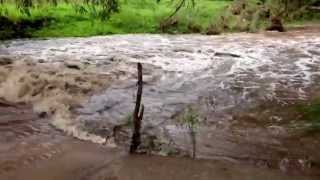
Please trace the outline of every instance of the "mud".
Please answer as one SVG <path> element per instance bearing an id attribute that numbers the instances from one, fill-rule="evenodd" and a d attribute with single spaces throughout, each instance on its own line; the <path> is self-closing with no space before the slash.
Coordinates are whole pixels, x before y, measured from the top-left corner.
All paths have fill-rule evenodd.
<path id="1" fill-rule="evenodd" d="M 246 179 L 250 178 L 267 179 L 316 179 L 316 177 L 304 177 L 299 175 L 295 176 L 287 175 L 275 170 L 260 169 L 248 166 L 234 164 L 226 162 L 202 160 L 193 160 L 186 158 L 177 158 L 150 156 L 143 155 L 135 156 L 129 156 L 122 149 L 116 148 L 110 148 L 86 141 L 80 141 L 71 137 L 66 136 L 61 132 L 50 126 L 47 118 L 40 118 L 37 114 L 32 111 L 32 106 L 25 104 L 16 104 L 1 100 L 0 113 L 0 144 L 0 180 L 22 180 L 26 179 L 39 180 L 91 180 L 114 179 L 185 179 L 212 179 L 213 177 L 221 179 L 239 179 L 239 177 Z"/>
<path id="2" fill-rule="evenodd" d="M 149 154 L 181 156 L 191 156 L 194 152 L 197 159 L 225 160 L 232 164 L 249 164 L 268 169 L 279 169 L 287 174 L 314 176 L 319 176 L 320 154 L 316 152 L 320 145 L 318 135 L 312 136 L 303 135 L 304 128 L 310 123 L 303 119 L 295 108 L 296 105 L 306 104 L 312 100 L 319 90 L 320 70 L 319 29 L 302 29 L 281 34 L 274 33 L 250 34 L 245 33 L 217 36 L 185 35 L 119 35 L 103 37 L 38 40 L 21 40 L 4 42 L 0 47 L 3 57 L 14 59 L 14 64 L 2 66 L 0 95 L 8 101 L 33 103 L 36 112 L 49 114 L 52 119 L 51 124 L 60 129 L 80 139 L 87 140 L 109 147 L 116 147 L 126 150 L 131 132 L 131 116 L 134 106 L 136 87 L 136 62 L 143 62 L 144 74 L 144 86 L 143 103 L 146 107 L 142 130 L 143 144 L 139 151 Z M 21 72 L 26 77 L 35 73 L 55 86 L 54 90 L 43 90 L 43 95 L 33 97 L 36 86 L 27 89 L 17 72 Z M 85 79 L 86 86 L 76 81 L 76 77 Z M 46 75 L 48 71 L 53 69 L 57 75 Z M 21 71 L 28 68 L 31 71 Z M 191 113 L 186 109 L 192 109 Z"/>
<path id="3" fill-rule="evenodd" d="M 120 151 L 116 151 L 111 149 L 107 149 L 95 144 L 91 143 L 82 142 L 66 136 L 62 132 L 58 131 L 49 124 L 49 119 L 41 117 L 32 111 L 32 105 L 9 103 L 1 99 L 0 114 L 0 136 L 0 180 L 27 179 L 76 179 L 83 173 L 83 169 L 98 166 L 111 160 L 110 155 L 114 158 L 121 155 Z"/>

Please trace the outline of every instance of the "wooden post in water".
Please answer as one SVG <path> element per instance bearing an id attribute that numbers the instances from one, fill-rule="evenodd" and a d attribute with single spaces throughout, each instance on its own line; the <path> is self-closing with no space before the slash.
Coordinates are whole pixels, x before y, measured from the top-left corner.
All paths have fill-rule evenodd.
<path id="1" fill-rule="evenodd" d="M 142 120 L 144 111 L 144 107 L 141 103 L 143 88 L 143 82 L 142 67 L 141 63 L 139 63 L 137 64 L 138 76 L 138 80 L 137 85 L 138 87 L 136 101 L 133 117 L 133 123 L 134 127 L 133 128 L 133 132 L 132 139 L 130 147 L 130 152 L 131 154 L 136 152 L 137 149 L 141 142 L 141 137 L 140 133 L 141 125 Z M 141 105 L 141 110 L 140 108 Z"/>

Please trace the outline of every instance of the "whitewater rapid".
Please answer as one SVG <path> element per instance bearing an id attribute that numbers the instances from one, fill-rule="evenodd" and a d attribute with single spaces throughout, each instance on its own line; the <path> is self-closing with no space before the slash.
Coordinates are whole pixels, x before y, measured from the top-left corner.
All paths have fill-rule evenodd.
<path id="1" fill-rule="evenodd" d="M 180 121 L 188 108 L 192 107 L 199 116 L 199 123 L 196 128 L 197 157 L 212 158 L 216 156 L 224 156 L 238 158 L 245 158 L 250 155 L 262 159 L 267 159 L 274 155 L 274 151 L 283 151 L 282 138 L 287 137 L 289 127 L 280 125 L 278 121 L 286 118 L 274 112 L 270 116 L 270 123 L 260 117 L 259 113 L 262 106 L 266 109 L 281 108 L 292 104 L 308 101 L 319 88 L 320 66 L 320 37 L 318 32 L 305 32 L 281 35 L 273 34 L 249 34 L 245 33 L 216 36 L 190 35 L 117 35 L 101 37 L 48 39 L 44 40 L 18 40 L 6 42 L 0 46 L 2 55 L 21 60 L 27 59 L 31 61 L 56 65 L 68 63 L 73 63 L 83 67 L 90 66 L 97 74 L 109 74 L 120 77 L 104 90 L 87 98 L 81 105 L 73 108 L 68 116 L 57 116 L 53 124 L 79 138 L 101 143 L 111 140 L 114 144 L 126 144 L 131 131 L 128 126 L 133 109 L 136 89 L 136 62 L 143 63 L 145 81 L 143 99 L 145 107 L 145 113 L 142 130 L 145 148 L 165 154 L 176 153 L 188 153 L 191 148 L 188 128 Z M 250 118 L 258 122 L 246 126 Z M 262 154 L 266 147 L 271 149 L 269 153 Z M 148 143 L 150 139 L 155 146 L 151 148 Z M 121 131 L 113 133 L 119 126 Z M 243 113 L 249 116 L 243 119 Z"/>

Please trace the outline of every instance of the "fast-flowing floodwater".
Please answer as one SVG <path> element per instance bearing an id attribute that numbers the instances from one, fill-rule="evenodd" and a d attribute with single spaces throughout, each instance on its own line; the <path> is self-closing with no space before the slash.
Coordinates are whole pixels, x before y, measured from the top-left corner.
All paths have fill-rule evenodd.
<path id="1" fill-rule="evenodd" d="M 0 54 L 18 60 L 25 60 L 54 66 L 64 64 L 79 71 L 88 68 L 94 69 L 95 73 L 111 75 L 114 80 L 99 92 L 92 94 L 80 104 L 70 107 L 68 117 L 56 115 L 53 122 L 55 126 L 79 138 L 111 146 L 127 147 L 130 140 L 131 122 L 136 90 L 136 62 L 142 62 L 144 77 L 143 102 L 145 109 L 142 131 L 142 142 L 141 151 L 153 154 L 184 156 L 195 154 L 196 158 L 205 159 L 223 159 L 234 163 L 247 162 L 261 167 L 278 168 L 284 171 L 303 172 L 307 169 L 319 170 L 317 166 L 310 166 L 320 161 L 320 154 L 316 152 L 320 145 L 319 138 L 300 135 L 309 122 L 299 119 L 299 115 L 294 108 L 296 104 L 305 104 L 312 100 L 318 93 L 320 86 L 320 32 L 313 30 L 292 31 L 284 34 L 271 33 L 261 34 L 234 34 L 218 36 L 186 35 L 118 35 L 102 37 L 50 39 L 44 40 L 19 40 L 6 42 L 0 46 Z"/>

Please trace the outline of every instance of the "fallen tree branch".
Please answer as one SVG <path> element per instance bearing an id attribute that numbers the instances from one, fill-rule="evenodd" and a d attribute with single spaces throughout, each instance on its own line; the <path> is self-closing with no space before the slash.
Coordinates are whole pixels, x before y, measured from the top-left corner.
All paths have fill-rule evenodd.
<path id="1" fill-rule="evenodd" d="M 186 4 L 188 0 L 180 0 L 180 1 L 174 11 L 175 12 L 170 13 L 172 14 L 168 16 L 166 20 L 167 21 L 177 14 L 184 5 L 185 7 L 185 3 Z M 191 0 L 192 5 L 195 6 L 195 1 L 193 0 Z"/>
<path id="2" fill-rule="evenodd" d="M 136 152 L 137 149 L 141 142 L 141 133 L 140 135 L 141 124 L 143 116 L 144 111 L 144 107 L 141 103 L 143 88 L 143 82 L 142 67 L 141 63 L 139 63 L 137 64 L 138 76 L 138 81 L 137 83 L 138 87 L 136 101 L 133 117 L 133 124 L 134 126 L 131 144 L 130 147 L 130 152 L 131 154 Z M 140 108 L 141 105 L 141 110 Z"/>

